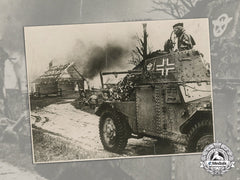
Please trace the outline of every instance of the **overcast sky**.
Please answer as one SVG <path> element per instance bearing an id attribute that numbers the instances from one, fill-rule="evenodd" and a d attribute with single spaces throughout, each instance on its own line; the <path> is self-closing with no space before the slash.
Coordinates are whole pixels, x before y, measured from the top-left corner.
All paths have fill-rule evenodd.
<path id="1" fill-rule="evenodd" d="M 142 36 L 142 22 L 125 22 L 123 23 L 111 23 L 89 24 L 70 25 L 52 26 L 45 26 L 25 27 L 25 36 L 26 56 L 29 80 L 30 82 L 47 70 L 49 62 L 53 59 L 55 59 L 55 63 L 62 64 L 68 62 L 70 57 L 76 53 L 78 57 L 80 61 L 88 61 L 84 58 L 87 50 L 92 46 L 96 45 L 101 47 L 105 46 L 107 42 L 115 42 L 127 47 L 129 49 L 134 48 L 136 40 L 133 38 L 135 35 Z M 149 47 L 153 50 L 162 49 L 165 42 L 169 37 L 172 30 L 172 26 L 176 23 L 183 22 L 187 33 L 191 34 L 195 40 L 197 45 L 194 47 L 204 54 L 206 60 L 210 62 L 209 30 L 207 19 L 189 19 L 187 20 L 176 20 L 154 21 L 147 21 L 148 43 Z M 128 64 L 128 58 L 126 58 L 126 62 L 124 67 L 122 66 L 114 70 L 125 70 L 131 68 Z M 80 42 L 80 48 L 75 49 L 77 42 Z M 79 57 L 84 57 L 81 60 Z M 100 79 L 96 78 L 97 82 Z"/>

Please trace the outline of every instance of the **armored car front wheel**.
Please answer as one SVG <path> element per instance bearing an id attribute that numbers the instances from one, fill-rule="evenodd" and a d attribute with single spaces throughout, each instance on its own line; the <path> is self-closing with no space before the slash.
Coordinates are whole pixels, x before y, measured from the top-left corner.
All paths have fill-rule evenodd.
<path id="1" fill-rule="evenodd" d="M 199 122 L 192 127 L 187 136 L 188 140 L 187 151 L 190 152 L 202 152 L 206 146 L 212 143 L 213 143 L 213 127 L 211 121 L 207 120 Z"/>
<path id="2" fill-rule="evenodd" d="M 104 148 L 105 149 L 109 151 L 117 153 L 121 153 L 123 151 L 127 144 L 128 138 L 128 134 L 126 126 L 125 121 L 121 119 L 121 118 L 118 114 L 110 112 L 106 112 L 100 117 L 99 130 L 100 138 Z"/>

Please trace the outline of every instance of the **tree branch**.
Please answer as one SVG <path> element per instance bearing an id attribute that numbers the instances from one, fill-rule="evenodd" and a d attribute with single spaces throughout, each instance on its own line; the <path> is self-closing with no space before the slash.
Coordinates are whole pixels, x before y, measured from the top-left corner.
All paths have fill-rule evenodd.
<path id="1" fill-rule="evenodd" d="M 189 10 L 191 10 L 191 9 L 193 6 L 192 7 L 188 4 L 187 4 L 185 0 L 180 0 L 183 5 Z"/>
<path id="2" fill-rule="evenodd" d="M 179 10 L 181 10 L 183 5 L 181 4 L 179 4 L 179 0 L 175 1 L 170 0 L 163 2 L 154 0 L 153 3 L 157 5 L 159 7 L 153 7 L 153 10 L 156 11 L 161 11 L 172 16 L 176 18 L 181 18 L 183 14 L 183 12 Z"/>
<path id="3" fill-rule="evenodd" d="M 143 53 L 141 51 L 137 46 L 136 48 L 139 54 L 143 57 Z"/>
<path id="4" fill-rule="evenodd" d="M 177 13 L 180 18 L 181 16 L 181 15 L 179 11 L 179 9 L 178 0 L 175 4 L 173 3 L 172 5 L 174 9 Z"/>
<path id="5" fill-rule="evenodd" d="M 153 7 L 153 9 L 149 12 L 157 11 L 161 11 L 165 13 L 174 17 L 175 18 L 180 18 L 174 14 L 172 14 L 172 13 L 167 11 L 166 9 L 158 8 Z"/>
<path id="6" fill-rule="evenodd" d="M 189 6 L 194 7 L 193 2 L 192 0 L 185 0 L 191 5 Z"/>

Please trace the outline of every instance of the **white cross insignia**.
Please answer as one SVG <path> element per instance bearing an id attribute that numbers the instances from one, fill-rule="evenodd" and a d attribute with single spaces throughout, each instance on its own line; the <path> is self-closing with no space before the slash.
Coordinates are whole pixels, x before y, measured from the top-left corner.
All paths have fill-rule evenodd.
<path id="1" fill-rule="evenodd" d="M 156 71 L 161 71 L 161 75 L 164 76 L 164 75 L 167 76 L 169 71 L 172 70 L 176 69 L 175 68 L 174 65 L 176 65 L 172 63 L 172 64 L 169 63 L 169 59 L 167 58 L 165 59 L 163 59 L 162 64 L 158 65 L 156 65 Z"/>

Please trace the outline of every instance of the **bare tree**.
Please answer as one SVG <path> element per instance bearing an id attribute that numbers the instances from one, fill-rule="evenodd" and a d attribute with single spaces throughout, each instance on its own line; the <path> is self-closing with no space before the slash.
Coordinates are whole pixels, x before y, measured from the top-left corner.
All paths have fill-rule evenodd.
<path id="1" fill-rule="evenodd" d="M 137 50 L 132 50 L 131 57 L 131 59 L 129 59 L 129 64 L 131 64 L 136 65 L 140 63 L 142 59 L 140 54 L 139 54 Z"/>
<path id="2" fill-rule="evenodd" d="M 162 0 L 152 0 L 152 1 L 154 5 L 151 11 L 161 11 L 165 13 L 174 17 L 175 18 L 181 18 L 188 12 L 194 8 L 195 3 L 196 5 L 197 0 Z"/>
<path id="3" fill-rule="evenodd" d="M 140 63 L 143 59 L 146 59 L 149 51 L 148 49 L 147 40 L 148 36 L 147 31 L 147 24 L 144 23 L 143 26 L 143 37 L 141 38 L 137 36 L 138 46 L 136 46 L 136 49 L 132 50 L 131 59 L 129 61 L 130 64 L 132 64 L 136 65 Z"/>

